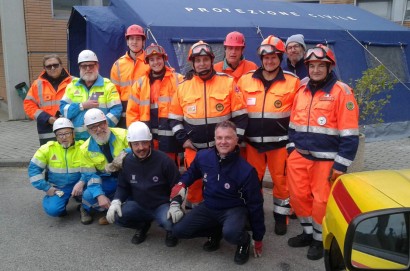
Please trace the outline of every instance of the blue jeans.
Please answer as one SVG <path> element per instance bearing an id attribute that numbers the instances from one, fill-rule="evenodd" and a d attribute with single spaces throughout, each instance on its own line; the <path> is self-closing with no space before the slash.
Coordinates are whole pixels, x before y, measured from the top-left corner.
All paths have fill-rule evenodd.
<path id="1" fill-rule="evenodd" d="M 228 242 L 235 245 L 240 245 L 245 244 L 248 240 L 248 234 L 245 228 L 246 223 L 248 220 L 248 210 L 244 207 L 236 207 L 227 209 L 217 210 L 207 208 L 204 203 L 202 203 L 186 214 L 181 221 L 174 225 L 172 233 L 175 237 L 188 239 L 198 237 L 209 237 L 222 227 L 222 234 L 224 239 Z"/>
<path id="2" fill-rule="evenodd" d="M 121 208 L 122 213 L 122 217 L 119 217 L 116 213 L 115 218 L 115 223 L 119 225 L 124 227 L 136 229 L 140 229 L 143 224 L 148 222 L 149 223 L 154 220 L 162 227 L 167 231 L 171 231 L 173 226 L 172 221 L 167 219 L 167 213 L 169 209 L 169 204 L 167 203 L 161 205 L 154 209 L 148 209 L 143 207 L 136 202 L 129 200 L 124 203 Z"/>

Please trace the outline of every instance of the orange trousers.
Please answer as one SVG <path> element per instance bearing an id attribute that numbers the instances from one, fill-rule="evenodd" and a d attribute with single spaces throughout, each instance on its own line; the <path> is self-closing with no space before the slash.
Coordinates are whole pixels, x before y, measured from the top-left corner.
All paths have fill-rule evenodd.
<path id="1" fill-rule="evenodd" d="M 330 171 L 334 163 L 333 161 L 317 161 L 306 159 L 298 152 L 295 149 L 289 156 L 287 162 L 287 170 L 288 184 L 290 195 L 290 201 L 291 205 L 299 219 L 311 217 L 316 224 L 321 225 L 325 214 L 328 198 L 330 193 L 331 185 L 328 179 Z"/>
<path id="2" fill-rule="evenodd" d="M 198 179 L 190 186 L 189 187 L 186 199 L 189 202 L 193 204 L 197 204 L 203 201 L 202 190 L 203 182 L 202 184 L 202 179 Z M 188 168 L 193 161 L 196 155 L 196 151 L 193 150 L 188 148 L 185 148 L 185 150 L 184 155 L 185 155 L 184 159 L 185 163 L 185 167 Z"/>
<path id="3" fill-rule="evenodd" d="M 289 193 L 287 185 L 286 168 L 287 151 L 285 147 L 261 153 L 259 153 L 257 149 L 253 147 L 248 143 L 246 147 L 246 151 L 247 161 L 256 169 L 259 178 L 261 182 L 262 182 L 267 166 L 271 175 L 273 184 L 273 198 L 281 200 L 287 200 L 289 197 Z"/>

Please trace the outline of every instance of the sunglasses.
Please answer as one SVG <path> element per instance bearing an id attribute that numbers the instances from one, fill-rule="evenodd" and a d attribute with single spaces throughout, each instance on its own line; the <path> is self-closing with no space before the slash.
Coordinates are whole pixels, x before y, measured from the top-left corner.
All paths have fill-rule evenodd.
<path id="1" fill-rule="evenodd" d="M 88 69 L 93 70 L 95 68 L 96 64 L 81 64 L 79 65 L 80 69 L 86 70 Z"/>
<path id="2" fill-rule="evenodd" d="M 259 46 L 257 50 L 257 54 L 261 56 L 263 55 L 270 54 L 274 53 L 279 52 L 273 45 L 266 44 L 264 45 Z"/>
<path id="3" fill-rule="evenodd" d="M 305 60 L 309 60 L 314 56 L 318 59 L 323 59 L 327 57 L 326 51 L 323 48 L 317 47 L 313 48 L 312 48 L 307 51 L 305 56 Z"/>
<path id="4" fill-rule="evenodd" d="M 192 47 L 192 55 L 207 55 L 212 54 L 212 49 L 209 45 L 205 44 L 201 44 L 197 46 L 196 45 L 193 49 Z"/>
<path id="5" fill-rule="evenodd" d="M 56 69 L 60 67 L 60 64 L 58 63 L 56 64 L 50 64 L 45 66 L 45 69 L 49 70 Z"/>

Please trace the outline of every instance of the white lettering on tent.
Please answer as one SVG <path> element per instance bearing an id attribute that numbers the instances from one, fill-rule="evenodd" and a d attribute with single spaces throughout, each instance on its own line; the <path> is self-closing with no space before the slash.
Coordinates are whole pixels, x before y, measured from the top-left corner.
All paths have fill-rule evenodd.
<path id="1" fill-rule="evenodd" d="M 351 20 L 355 21 L 358 20 L 354 18 L 349 16 L 345 17 L 341 16 L 322 15 L 318 14 L 317 15 L 313 14 L 312 15 L 311 13 L 307 15 L 315 18 L 318 18 L 330 19 L 345 20 Z"/>
<path id="2" fill-rule="evenodd" d="M 272 15 L 276 15 L 276 12 L 272 11 L 267 11 L 268 14 Z"/>
<path id="3" fill-rule="evenodd" d="M 212 8 L 212 10 L 219 13 L 223 12 L 222 9 L 216 8 Z"/>
<path id="4" fill-rule="evenodd" d="M 210 12 L 205 8 L 198 8 L 199 11 L 204 12 Z"/>
<path id="5" fill-rule="evenodd" d="M 237 11 L 239 13 L 247 13 L 245 12 L 240 9 L 235 9 L 235 11 Z"/>
<path id="6" fill-rule="evenodd" d="M 186 7 L 185 9 L 189 12 L 193 11 L 193 8 Z"/>

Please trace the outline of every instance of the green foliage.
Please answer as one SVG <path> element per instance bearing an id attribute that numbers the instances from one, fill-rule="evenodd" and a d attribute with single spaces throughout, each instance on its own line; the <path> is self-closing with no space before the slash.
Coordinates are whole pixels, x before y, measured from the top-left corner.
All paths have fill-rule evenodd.
<path id="1" fill-rule="evenodd" d="M 354 81 L 353 88 L 360 112 L 360 120 L 368 124 L 375 123 L 383 123 L 383 115 L 381 111 L 385 105 L 389 103 L 391 96 L 388 92 L 393 89 L 394 85 L 399 82 L 388 73 L 384 66 L 381 65 L 375 68 L 370 68 L 364 71 L 362 77 Z"/>

